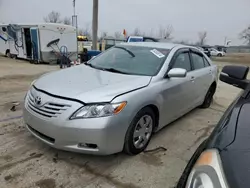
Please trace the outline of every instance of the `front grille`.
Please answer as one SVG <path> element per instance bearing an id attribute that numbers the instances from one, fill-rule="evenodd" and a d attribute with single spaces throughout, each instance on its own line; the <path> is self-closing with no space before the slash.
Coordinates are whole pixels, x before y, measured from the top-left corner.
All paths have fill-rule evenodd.
<path id="1" fill-rule="evenodd" d="M 48 102 L 41 106 L 41 107 L 36 105 L 35 102 L 34 97 L 30 94 L 28 94 L 27 99 L 27 105 L 29 109 L 38 114 L 45 117 L 50 118 L 54 118 L 58 116 L 59 114 L 63 113 L 63 111 L 67 110 L 70 106 L 71 105 L 55 103 L 51 102 Z"/>

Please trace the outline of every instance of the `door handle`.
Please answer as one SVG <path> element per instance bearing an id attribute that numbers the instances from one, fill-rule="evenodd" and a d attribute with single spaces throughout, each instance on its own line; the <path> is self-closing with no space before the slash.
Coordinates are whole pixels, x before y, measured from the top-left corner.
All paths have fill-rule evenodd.
<path id="1" fill-rule="evenodd" d="M 195 77 L 193 76 L 191 76 L 190 81 L 194 81 Z"/>

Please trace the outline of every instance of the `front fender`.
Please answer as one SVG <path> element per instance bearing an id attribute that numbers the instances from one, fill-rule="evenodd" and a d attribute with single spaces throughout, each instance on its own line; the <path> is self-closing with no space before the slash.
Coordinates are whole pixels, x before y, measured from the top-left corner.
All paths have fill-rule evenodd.
<path id="1" fill-rule="evenodd" d="M 123 101 L 127 101 L 127 105 L 121 113 L 127 117 L 129 124 L 131 123 L 133 119 L 140 110 L 145 107 L 150 105 L 154 105 L 158 110 L 160 112 L 160 110 L 162 102 L 163 99 L 154 91 L 148 86 L 148 87 L 141 88 L 141 89 L 130 92 L 117 97 L 112 101 L 114 103 Z M 162 114 L 159 114 L 159 115 L 160 116 Z"/>

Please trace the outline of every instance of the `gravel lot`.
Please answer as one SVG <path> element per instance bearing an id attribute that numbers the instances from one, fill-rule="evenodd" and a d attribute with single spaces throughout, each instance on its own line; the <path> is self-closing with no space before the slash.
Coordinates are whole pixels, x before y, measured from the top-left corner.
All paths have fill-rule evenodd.
<path id="1" fill-rule="evenodd" d="M 61 151 L 51 148 L 35 138 L 25 130 L 23 122 L 21 118 L 22 114 L 23 98 L 31 82 L 45 72 L 57 70 L 58 66 L 40 65 L 32 65 L 27 62 L 18 60 L 13 60 L 0 57 L 0 182 L 1 188 L 31 188 L 35 187 L 46 188 L 98 188 L 114 187 L 121 188 L 137 188 L 142 187 L 163 188 L 174 187 L 176 182 L 180 176 L 187 162 L 197 147 L 210 133 L 227 107 L 239 92 L 239 90 L 233 87 L 220 82 L 215 97 L 213 105 L 208 109 L 196 109 L 191 112 L 179 120 L 173 123 L 154 135 L 148 149 L 154 149 L 158 147 L 163 147 L 168 150 L 157 150 L 153 152 L 146 152 L 136 156 L 132 157 L 121 153 L 110 156 L 103 157 L 78 154 Z M 12 102 L 19 102 L 20 104 L 14 112 L 10 110 L 12 106 Z M 219 62 L 219 66 L 225 65 L 226 63 Z"/>

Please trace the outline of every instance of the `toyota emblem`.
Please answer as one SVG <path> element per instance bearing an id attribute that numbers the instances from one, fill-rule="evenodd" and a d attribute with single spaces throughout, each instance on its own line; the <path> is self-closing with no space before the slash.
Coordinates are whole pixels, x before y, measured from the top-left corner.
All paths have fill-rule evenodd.
<path id="1" fill-rule="evenodd" d="M 40 106 L 42 102 L 41 97 L 40 96 L 36 96 L 35 99 L 35 104 L 38 106 Z"/>

